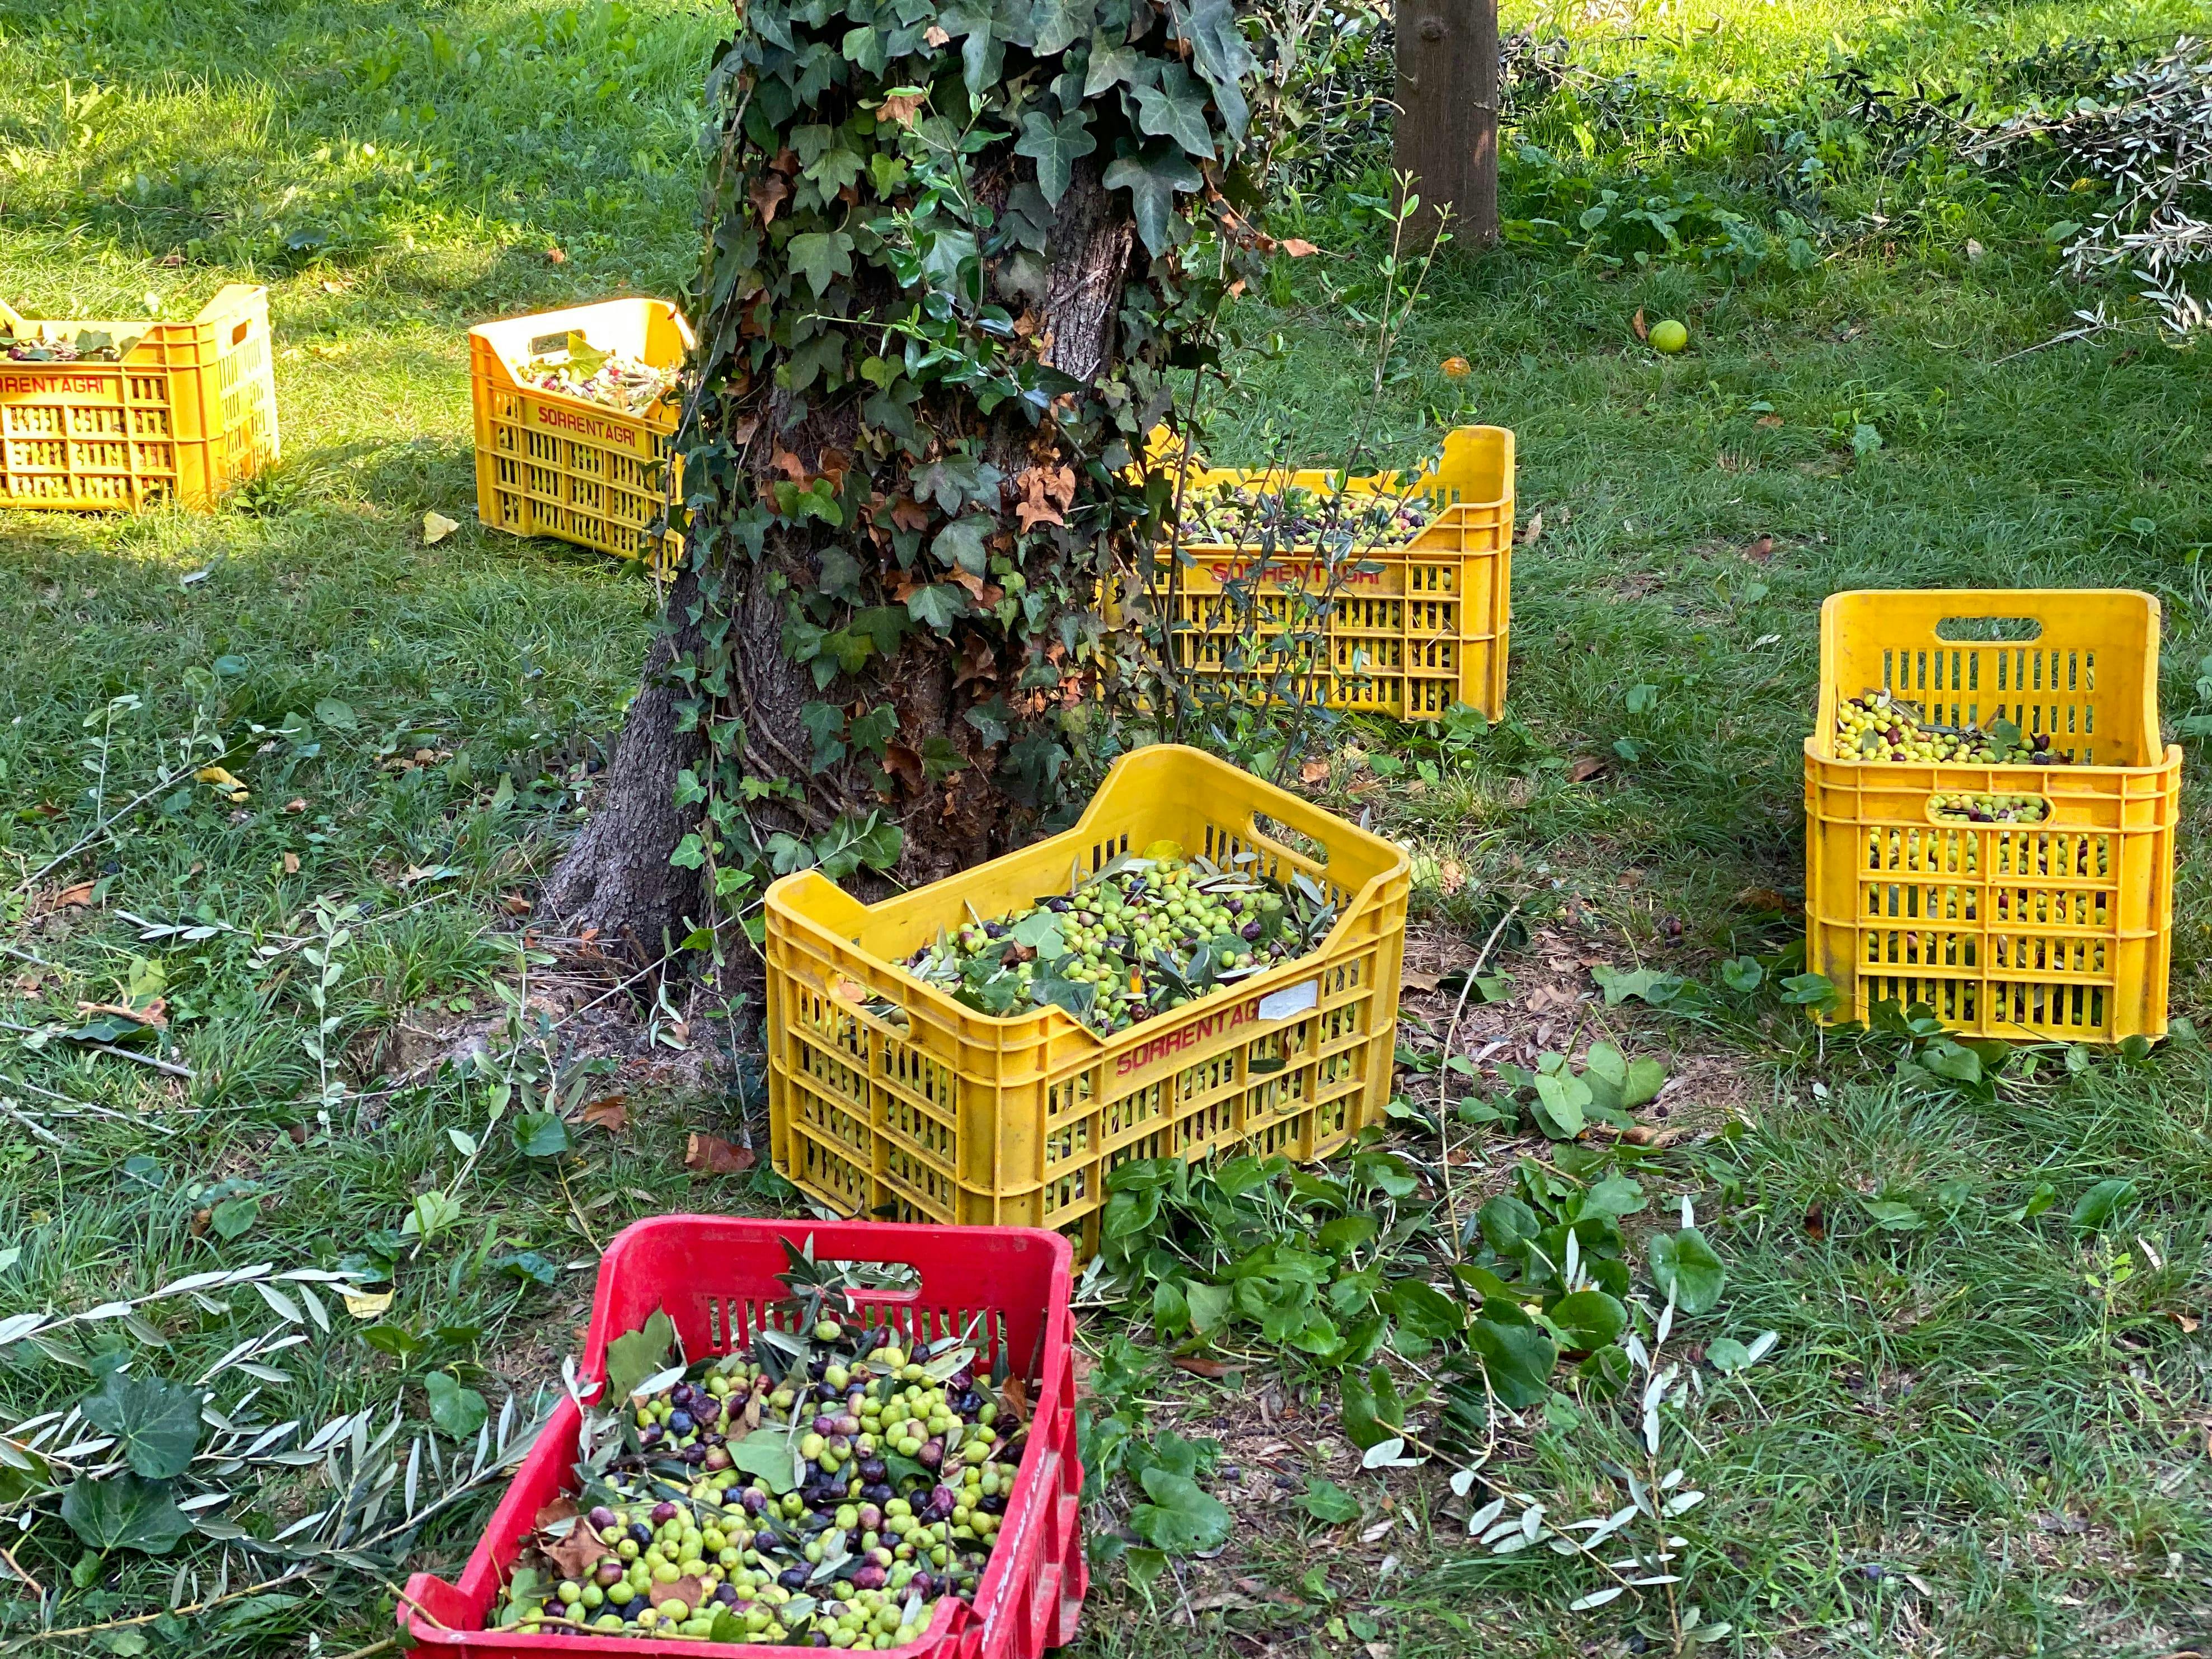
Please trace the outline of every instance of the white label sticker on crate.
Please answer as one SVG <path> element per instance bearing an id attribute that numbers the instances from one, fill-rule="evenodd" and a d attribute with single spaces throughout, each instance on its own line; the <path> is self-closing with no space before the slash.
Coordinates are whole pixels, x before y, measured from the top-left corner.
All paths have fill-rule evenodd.
<path id="1" fill-rule="evenodd" d="M 1277 991 L 1260 1000 L 1257 1013 L 1261 1021 L 1273 1021 L 1312 1010 L 1318 1005 L 1318 979 Z"/>

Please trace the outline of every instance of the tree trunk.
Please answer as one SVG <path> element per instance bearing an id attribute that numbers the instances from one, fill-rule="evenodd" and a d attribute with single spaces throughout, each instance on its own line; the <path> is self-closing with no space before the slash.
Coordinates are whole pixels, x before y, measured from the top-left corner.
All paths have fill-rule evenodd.
<path id="1" fill-rule="evenodd" d="M 618 943 L 642 966 L 685 935 L 709 910 L 701 870 L 672 866 L 670 857 L 699 825 L 698 809 L 676 805 L 679 775 L 708 759 L 700 732 L 678 730 L 688 690 L 670 680 L 670 667 L 702 641 L 701 549 L 711 547 L 720 611 L 738 644 L 721 708 L 743 727 L 743 764 L 749 777 L 793 788 L 790 798 L 765 795 L 746 809 L 757 832 L 811 842 L 844 817 L 878 810 L 904 834 L 892 880 L 907 887 L 949 875 L 1009 849 L 1036 825 L 1041 800 L 1006 784 L 1008 735 L 969 716 L 1001 705 L 1031 714 L 1057 694 L 1024 690 L 1030 658 L 985 629 L 917 629 L 895 651 L 822 687 L 785 650 L 788 592 L 823 585 L 822 545 L 769 540 L 765 557 L 747 557 L 716 532 L 715 509 L 693 507 L 693 551 L 678 577 L 592 814 L 544 888 L 544 908 L 565 921 Z M 1079 161 L 1055 212 L 1042 276 L 1000 262 L 987 268 L 1000 295 L 1033 319 L 1042 361 L 1089 386 L 1115 361 L 1116 320 L 1138 251 L 1127 196 L 1104 188 L 1096 163 Z M 779 392 L 764 416 L 747 416 L 738 433 L 705 431 L 742 449 L 754 485 L 830 474 L 863 435 L 851 403 L 825 402 L 783 430 L 789 398 Z M 988 428 L 986 452 L 1007 477 L 997 515 L 1010 526 L 1017 520 L 1017 478 L 1028 467 L 1058 464 L 1030 422 L 956 406 L 937 411 L 947 436 Z M 823 763 L 802 711 L 825 699 L 847 706 L 893 708 L 897 732 L 880 765 L 849 756 Z M 868 567 L 868 579 L 895 586 L 900 572 L 878 542 L 853 533 L 827 539 Z M 738 326 L 743 303 L 698 319 L 702 342 Z M 995 600 L 997 585 L 979 582 L 978 605 Z"/>
<path id="2" fill-rule="evenodd" d="M 1433 232 L 1448 210 L 1449 227 L 1460 246 L 1486 248 L 1497 240 L 1497 154 L 1499 54 L 1496 0 L 1402 0 L 1397 12 L 1396 167 L 1413 175 L 1423 209 L 1415 223 L 1424 238 Z"/>

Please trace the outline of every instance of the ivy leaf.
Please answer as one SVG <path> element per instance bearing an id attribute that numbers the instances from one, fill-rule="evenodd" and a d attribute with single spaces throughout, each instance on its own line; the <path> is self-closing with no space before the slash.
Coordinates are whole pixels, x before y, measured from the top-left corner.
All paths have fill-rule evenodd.
<path id="1" fill-rule="evenodd" d="M 1249 119 L 1249 107 L 1240 88 L 1242 79 L 1259 66 L 1237 26 L 1236 10 L 1230 0 L 1195 0 L 1183 35 L 1190 41 L 1200 71 L 1212 88 L 1224 125 L 1232 138 L 1242 141 Z"/>
<path id="2" fill-rule="evenodd" d="M 1231 1518 L 1226 1508 L 1186 1476 L 1157 1465 L 1144 1469 L 1139 1480 L 1152 1503 L 1134 1506 L 1130 1517 L 1132 1526 L 1146 1542 L 1170 1554 L 1187 1554 L 1222 1546 L 1230 1535 Z"/>
<path id="3" fill-rule="evenodd" d="M 763 1427 L 754 1431 L 744 1438 L 726 1445 L 732 1468 L 764 1480 L 774 1495 L 780 1497 L 796 1488 L 795 1454 L 786 1430 Z"/>
<path id="4" fill-rule="evenodd" d="M 1109 39 L 1103 32 L 1094 33 L 1083 92 L 1085 99 L 1093 99 L 1120 83 L 1143 85 L 1153 64 L 1130 45 Z"/>
<path id="5" fill-rule="evenodd" d="M 175 1504 L 167 1482 L 145 1480 L 133 1473 L 102 1479 L 80 1476 L 66 1491 L 59 1510 L 63 1519 L 87 1547 L 101 1552 L 125 1547 L 156 1555 L 165 1554 L 193 1529 L 193 1522 Z"/>
<path id="6" fill-rule="evenodd" d="M 1058 56 L 1090 30 L 1096 10 L 1095 0 L 1036 0 L 1030 16 L 1030 51 L 1039 58 Z"/>
<path id="7" fill-rule="evenodd" d="M 1102 179 L 1108 189 L 1127 188 L 1132 195 L 1134 216 L 1140 235 L 1149 252 L 1158 256 L 1175 244 L 1173 206 L 1175 191 L 1196 190 L 1203 180 L 1196 167 L 1170 145 L 1147 146 L 1147 156 L 1124 157 L 1111 164 Z"/>
<path id="8" fill-rule="evenodd" d="M 1097 141 L 1088 130 L 1086 113 L 1079 109 L 1055 122 L 1036 110 L 1027 112 L 1023 118 L 1024 131 L 1014 153 L 1036 160 L 1038 185 L 1048 204 L 1056 206 L 1069 186 L 1073 161 L 1093 153 Z"/>
<path id="9" fill-rule="evenodd" d="M 824 294 L 836 278 L 851 275 L 853 238 L 842 231 L 825 233 L 809 233 L 793 236 L 787 246 L 786 253 L 792 269 L 807 278 L 817 298 Z"/>
<path id="10" fill-rule="evenodd" d="M 617 1406 L 626 1401 L 639 1385 L 664 1369 L 677 1334 L 672 1317 L 658 1309 L 640 1328 L 617 1338 L 609 1345 L 605 1368 L 607 1387 L 605 1400 Z"/>
<path id="11" fill-rule="evenodd" d="M 1180 63 L 1164 66 L 1158 86 L 1136 88 L 1134 95 L 1139 107 L 1139 129 L 1148 136 L 1173 138 L 1188 155 L 1213 159 L 1217 154 L 1206 121 L 1206 90 Z"/>
<path id="12" fill-rule="evenodd" d="M 133 1376 L 110 1370 L 100 1387 L 81 1402 L 85 1418 L 115 1438 L 131 1470 L 150 1480 L 167 1480 L 185 1473 L 199 1443 L 201 1398 L 198 1389 L 155 1376 Z"/>
<path id="13" fill-rule="evenodd" d="M 952 623 L 969 613 L 969 599 L 965 590 L 954 584 L 945 583 L 918 588 L 907 599 L 907 606 L 911 616 L 926 628 L 940 632 L 950 628 Z"/>
<path id="14" fill-rule="evenodd" d="M 932 541 L 932 553 L 942 562 L 981 577 L 988 572 L 988 561 L 985 538 L 996 526 L 991 519 L 972 514 L 944 527 Z"/>

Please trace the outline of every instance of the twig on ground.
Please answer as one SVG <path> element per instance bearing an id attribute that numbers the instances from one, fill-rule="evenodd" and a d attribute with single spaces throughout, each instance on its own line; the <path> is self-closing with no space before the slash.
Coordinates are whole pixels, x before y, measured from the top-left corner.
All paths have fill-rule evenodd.
<path id="1" fill-rule="evenodd" d="M 78 1047 L 127 1060 L 187 1081 L 192 1080 L 196 1075 L 188 1066 L 136 1053 L 106 1042 L 87 1041 L 77 1042 Z M 0 1029 L 27 1035 L 34 1035 L 41 1029 L 0 1019 Z"/>

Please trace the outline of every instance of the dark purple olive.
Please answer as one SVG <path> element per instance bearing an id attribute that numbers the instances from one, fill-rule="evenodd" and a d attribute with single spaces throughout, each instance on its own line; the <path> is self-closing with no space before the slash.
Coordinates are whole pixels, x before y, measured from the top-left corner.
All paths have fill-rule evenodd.
<path id="1" fill-rule="evenodd" d="M 887 1575 L 881 1566 L 871 1563 L 859 1568 L 854 1572 L 851 1582 L 858 1589 L 863 1590 L 874 1590 L 883 1589 L 887 1580 Z"/>
<path id="2" fill-rule="evenodd" d="M 1232 915 L 1242 915 L 1243 902 L 1240 896 L 1231 896 L 1224 901 L 1224 908 Z"/>
<path id="3" fill-rule="evenodd" d="M 724 1606 L 734 1606 L 739 1598 L 735 1586 L 726 1581 L 716 1586 L 714 1592 L 714 1598 Z"/>
<path id="4" fill-rule="evenodd" d="M 611 1560 L 600 1563 L 596 1574 L 597 1583 L 604 1589 L 625 1577 L 625 1569 L 619 1561 Z"/>
<path id="5" fill-rule="evenodd" d="M 838 1401 L 841 1398 L 839 1391 L 830 1387 L 826 1382 L 817 1383 L 812 1393 L 817 1402 L 824 1403 Z"/>
<path id="6" fill-rule="evenodd" d="M 878 1456 L 871 1456 L 860 1462 L 857 1472 L 864 1481 L 872 1484 L 883 1482 L 888 1479 L 888 1468 L 884 1460 Z"/>
<path id="7" fill-rule="evenodd" d="M 550 1600 L 543 1605 L 543 1611 L 546 1616 L 551 1619 L 566 1620 L 568 1611 L 566 1606 L 556 1598 Z"/>
<path id="8" fill-rule="evenodd" d="M 650 1513 L 653 1522 L 657 1525 L 664 1525 L 678 1515 L 678 1506 L 672 1501 L 664 1500 L 656 1504 Z"/>
<path id="9" fill-rule="evenodd" d="M 951 1375 L 946 1381 L 945 1386 L 948 1393 L 963 1393 L 971 1388 L 974 1380 L 972 1370 L 965 1366 Z"/>
<path id="10" fill-rule="evenodd" d="M 663 1430 L 657 1422 L 641 1426 L 638 1431 L 641 1445 L 650 1446 L 656 1444 L 664 1437 Z"/>
<path id="11" fill-rule="evenodd" d="M 685 1465 L 695 1468 L 702 1466 L 706 1461 L 707 1449 L 700 1445 L 694 1444 L 682 1449 L 679 1455 L 681 1460 Z"/>
<path id="12" fill-rule="evenodd" d="M 795 1591 L 802 1589 L 807 1583 L 810 1574 L 810 1568 L 801 1565 L 787 1569 L 778 1576 L 777 1582 L 781 1588 Z"/>
<path id="13" fill-rule="evenodd" d="M 811 1427 L 814 1432 L 826 1437 L 838 1432 L 838 1418 L 828 1413 L 820 1413 L 812 1419 Z"/>
<path id="14" fill-rule="evenodd" d="M 1242 938 L 1248 941 L 1255 941 L 1260 938 L 1263 930 L 1261 922 L 1255 919 L 1244 924 L 1239 931 Z"/>
<path id="15" fill-rule="evenodd" d="M 957 1497 L 949 1487 L 940 1486 L 932 1494 L 923 1507 L 922 1515 L 927 1522 L 933 1522 L 949 1517 L 957 1504 Z"/>
<path id="16" fill-rule="evenodd" d="M 589 1523 L 595 1530 L 600 1531 L 617 1523 L 617 1517 L 612 1509 L 601 1504 L 590 1510 L 586 1518 Z"/>
<path id="17" fill-rule="evenodd" d="M 808 1645 L 819 1649 L 830 1648 L 832 1644 L 832 1639 L 826 1632 L 817 1631 L 811 1634 L 808 1640 Z"/>
<path id="18" fill-rule="evenodd" d="M 941 1439 L 933 1437 L 923 1443 L 917 1455 L 916 1461 L 927 1468 L 935 1469 L 941 1463 L 944 1454 L 944 1447 Z"/>
<path id="19" fill-rule="evenodd" d="M 858 1509 L 858 1526 L 862 1532 L 880 1531 L 883 1517 L 881 1510 L 872 1502 L 864 1502 Z"/>
<path id="20" fill-rule="evenodd" d="M 990 1494 L 980 1498 L 978 1506 L 983 1512 L 992 1514 L 1004 1514 L 1007 1507 L 1007 1499 L 1006 1494 Z"/>
<path id="21" fill-rule="evenodd" d="M 1067 914 L 1073 908 L 1072 902 L 1065 897 L 1054 897 L 1046 899 L 1043 902 L 1046 908 L 1058 914 Z"/>
<path id="22" fill-rule="evenodd" d="M 748 1486 L 743 1492 L 740 1501 L 744 1508 L 749 1515 L 758 1516 L 768 1504 L 768 1494 L 758 1486 Z"/>
<path id="23" fill-rule="evenodd" d="M 864 1483 L 859 1496 L 866 1502 L 880 1506 L 888 1504 L 896 1495 L 894 1490 L 887 1482 Z"/>
<path id="24" fill-rule="evenodd" d="M 994 921 L 987 921 L 983 925 L 987 937 L 993 939 L 1003 938 L 1009 930 L 1004 924 Z"/>
<path id="25" fill-rule="evenodd" d="M 642 1547 L 653 1541 L 653 1529 L 644 1522 L 635 1522 L 628 1528 L 629 1537 Z"/>
<path id="26" fill-rule="evenodd" d="M 679 1438 L 692 1432 L 696 1426 L 696 1421 L 688 1411 L 678 1409 L 672 1412 L 665 1425 L 667 1433 Z"/>
<path id="27" fill-rule="evenodd" d="M 825 1375 L 829 1361 L 826 1356 L 814 1358 L 810 1365 L 809 1371 L 811 1377 L 817 1381 Z"/>

